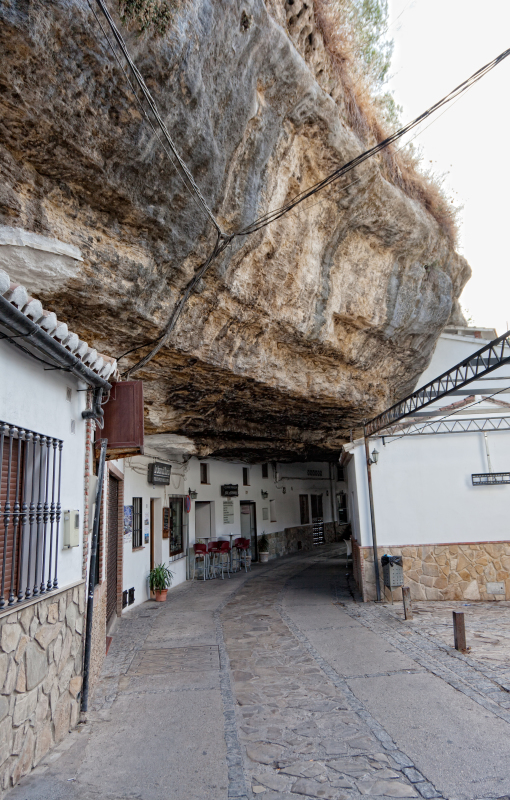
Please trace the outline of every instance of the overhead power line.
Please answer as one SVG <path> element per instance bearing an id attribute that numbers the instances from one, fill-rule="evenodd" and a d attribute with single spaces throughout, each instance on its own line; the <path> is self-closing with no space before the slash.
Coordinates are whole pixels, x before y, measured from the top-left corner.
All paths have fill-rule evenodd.
<path id="1" fill-rule="evenodd" d="M 154 100 L 147 87 L 141 74 L 132 59 L 126 45 L 109 12 L 104 0 L 96 0 L 109 25 L 114 37 L 143 96 L 157 124 L 177 163 L 178 170 L 187 188 L 193 195 L 209 218 L 216 230 L 216 242 L 210 255 L 200 266 L 185 288 L 160 336 L 126 352 L 120 358 L 139 349 L 155 344 L 154 348 L 138 362 L 127 370 L 124 375 L 130 375 L 148 363 L 167 342 L 190 295 L 199 281 L 212 264 L 224 251 L 234 238 L 253 234 L 284 216 L 304 201 L 337 181 L 342 177 L 401 138 L 441 108 L 467 90 L 510 55 L 510 48 L 505 51 L 480 69 L 437 102 L 409 123 L 383 140 L 336 169 L 326 177 L 296 195 L 283 205 L 261 216 L 243 228 L 228 234 L 224 233 L 184 161 L 181 157 L 165 125 Z M 121 68 L 139 106 L 141 102 L 122 66 L 117 51 L 94 13 L 108 44 Z M 154 124 L 142 105 L 143 114 L 156 134 Z M 174 163 L 166 147 L 165 151 Z"/>

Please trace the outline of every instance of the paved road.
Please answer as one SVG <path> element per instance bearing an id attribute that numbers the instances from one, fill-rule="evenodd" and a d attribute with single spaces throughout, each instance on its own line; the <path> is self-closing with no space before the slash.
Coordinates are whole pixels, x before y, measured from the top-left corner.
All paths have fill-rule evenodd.
<path id="1" fill-rule="evenodd" d="M 197 582 L 175 588 L 165 604 L 147 603 L 125 615 L 118 626 L 93 703 L 91 717 L 8 795 L 13 800 L 83 800 L 132 798 L 138 800 L 244 800 L 258 796 L 266 800 L 414 797 L 477 800 L 510 796 L 510 714 L 501 698 L 504 688 L 441 642 L 400 620 L 390 608 L 356 602 L 336 546 L 279 560 L 221 581 Z"/>

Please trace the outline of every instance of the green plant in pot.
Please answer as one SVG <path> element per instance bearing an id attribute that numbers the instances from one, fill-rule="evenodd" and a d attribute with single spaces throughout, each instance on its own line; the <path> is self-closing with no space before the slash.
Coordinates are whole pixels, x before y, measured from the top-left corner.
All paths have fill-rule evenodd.
<path id="1" fill-rule="evenodd" d="M 258 542 L 259 560 L 263 563 L 267 562 L 269 558 L 269 541 L 267 536 L 264 531 L 260 537 L 259 536 Z"/>
<path id="2" fill-rule="evenodd" d="M 154 591 L 156 595 L 156 601 L 162 602 L 166 600 L 168 588 L 171 586 L 174 573 L 164 564 L 159 564 L 152 569 L 149 574 L 149 583 L 151 591 Z"/>

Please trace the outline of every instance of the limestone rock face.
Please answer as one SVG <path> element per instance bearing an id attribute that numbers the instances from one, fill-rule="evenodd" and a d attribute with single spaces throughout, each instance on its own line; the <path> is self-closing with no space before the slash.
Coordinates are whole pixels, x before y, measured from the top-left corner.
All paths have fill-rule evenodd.
<path id="1" fill-rule="evenodd" d="M 198 453 L 258 460 L 313 457 L 337 450 L 349 430 L 412 390 L 468 278 L 470 269 L 426 209 L 385 179 L 375 158 L 256 235 L 238 238 L 207 274 L 185 309 L 170 342 L 136 378 L 145 379 L 146 433 L 180 437 Z M 85 0 L 11 0 L 0 7 L 1 86 L 0 169 L 0 224 L 48 237 L 79 249 L 81 256 L 59 272 L 57 259 L 27 289 L 95 348 L 114 357 L 159 335 L 185 285 L 214 243 L 214 228 L 188 191 L 143 116 Z M 107 0 L 179 150 L 225 232 L 233 232 L 308 187 L 366 148 L 349 127 L 314 19 L 311 1 L 293 0 L 174 0 L 172 25 L 165 36 L 140 35 L 120 24 L 116 0 Z M 119 363 L 125 369 L 148 350 L 127 357 Z"/>

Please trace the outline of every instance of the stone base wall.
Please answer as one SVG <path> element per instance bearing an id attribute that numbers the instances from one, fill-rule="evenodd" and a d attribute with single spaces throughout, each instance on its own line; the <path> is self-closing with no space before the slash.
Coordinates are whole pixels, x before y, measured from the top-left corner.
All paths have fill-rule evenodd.
<path id="1" fill-rule="evenodd" d="M 417 600 L 446 600 L 485 601 L 510 600 L 510 542 L 479 542 L 472 543 L 421 545 L 410 545 L 379 548 L 379 559 L 384 553 L 403 556 L 404 582 L 411 590 L 411 598 Z M 369 547 L 360 547 L 353 542 L 354 577 L 365 601 L 376 598 L 373 549 Z M 394 599 L 401 598 L 401 589 L 393 591 Z M 383 593 L 382 571 L 380 567 L 381 589 Z M 390 598 L 390 590 L 386 589 L 386 596 Z"/>
<path id="2" fill-rule="evenodd" d="M 313 525 L 306 525 L 287 528 L 280 532 L 272 533 L 267 535 L 269 542 L 269 558 L 271 559 L 303 550 L 310 550 L 314 548 L 313 539 Z M 332 522 L 328 522 L 324 524 L 324 538 L 326 544 L 337 542 L 342 540 L 350 529 L 350 525 L 346 525 Z"/>
<path id="3" fill-rule="evenodd" d="M 79 720 L 80 696 L 82 681 L 82 638 L 84 629 L 85 585 L 81 584 L 33 602 L 18 610 L 3 612 L 0 621 L 0 794 L 14 785 L 44 757 L 53 745 L 61 741 Z"/>

